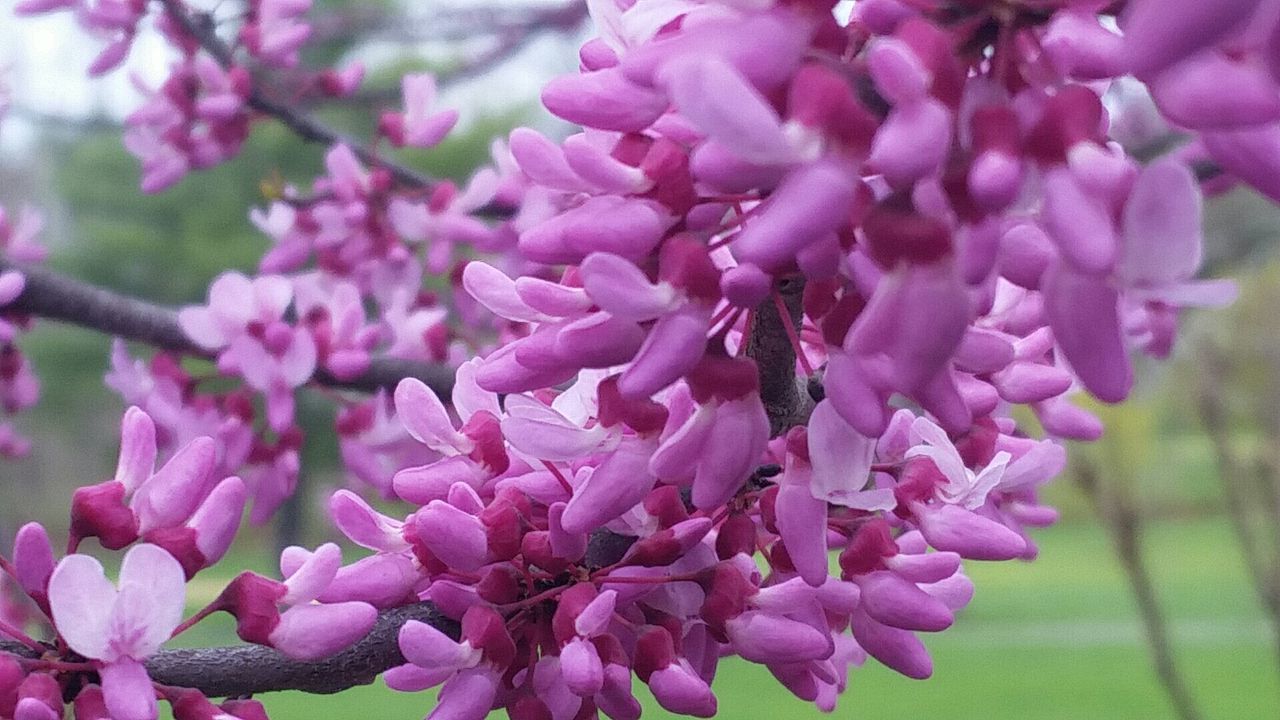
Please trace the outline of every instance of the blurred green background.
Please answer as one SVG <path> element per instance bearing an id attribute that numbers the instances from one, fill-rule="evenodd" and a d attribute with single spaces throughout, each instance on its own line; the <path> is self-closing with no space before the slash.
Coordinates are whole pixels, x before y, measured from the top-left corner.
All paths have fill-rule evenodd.
<path id="1" fill-rule="evenodd" d="M 1247 190 L 1212 199 L 1206 219 L 1206 275 L 1239 277 L 1244 296 L 1232 309 L 1184 316 L 1184 334 L 1168 363 L 1141 363 L 1139 386 L 1131 403 L 1104 412 L 1109 433 L 1096 447 L 1071 449 L 1076 458 L 1096 468 L 1103 505 L 1131 508 L 1139 547 L 1167 621 L 1173 654 L 1204 717 L 1222 720 L 1280 718 L 1280 673 L 1276 637 L 1243 556 L 1235 521 L 1252 533 L 1271 566 L 1280 544 L 1274 523 L 1280 434 L 1280 263 L 1274 260 L 1280 213 Z M 1114 526 L 1099 516 L 1078 483 L 1064 476 L 1045 494 L 1064 516 L 1059 526 L 1036 533 L 1042 556 L 1034 563 L 968 564 L 978 594 L 953 629 L 925 640 L 935 657 L 935 677 L 926 683 L 907 680 L 873 663 L 854 672 L 837 713 L 839 717 L 1066 720 L 1175 717 L 1153 667 L 1131 588 L 1113 549 Z M 239 158 L 154 197 L 137 193 L 138 165 L 120 146 L 118 121 L 100 117 L 51 118 L 28 114 L 25 121 L 40 130 L 19 152 L 0 153 L 0 204 L 14 211 L 26 202 L 46 212 L 52 266 L 77 277 L 163 303 L 199 302 L 211 278 L 228 267 L 251 271 L 267 242 L 246 219 L 249 207 L 266 205 L 259 187 L 282 178 L 304 184 L 320 167 L 322 148 L 303 144 L 278 127 L 263 123 Z M 109 338 L 42 322 L 22 343 L 44 383 L 43 402 L 17 422 L 37 443 L 29 459 L 0 462 L 0 539 L 30 518 L 41 519 L 56 532 L 64 528 L 68 491 L 107 478 L 113 469 L 121 400 L 103 386 Z M 306 543 L 332 539 L 321 518 L 325 491 L 342 483 L 331 428 L 333 407 L 323 396 L 306 396 L 300 406 L 308 438 L 304 483 L 294 507 Z M 276 720 L 324 717 L 400 718 L 429 711 L 430 694 L 400 695 L 376 685 L 333 697 L 280 695 L 263 698 Z M 790 696 L 760 667 L 728 660 L 715 683 L 723 718 L 814 718 L 820 713 Z M 471 113 L 464 132 L 433 152 L 406 155 L 405 160 L 435 174 L 462 179 L 487 156 L 489 138 L 520 122 L 539 119 L 535 106 L 518 104 L 498 112 Z M 238 568 L 270 569 L 276 538 L 270 528 L 244 534 L 222 572 L 205 573 L 189 588 L 193 607 L 212 598 Z M 1219 434 L 1230 443 L 1237 471 L 1224 478 L 1213 440 L 1204 431 L 1200 398 L 1206 387 L 1222 400 Z M 371 74 L 369 88 L 394 91 L 397 70 L 433 66 L 407 45 Z M 320 109 L 324 119 L 359 136 L 367 134 L 376 106 Z M 212 645 L 233 640 L 226 618 L 198 626 L 183 642 Z M 307 59 L 316 65 L 342 57 L 361 42 L 360 36 L 331 38 Z M 1243 515 L 1229 516 L 1224 486 L 1247 498 Z M 646 718 L 665 715 L 647 700 Z M 351 4 L 329 1 L 328 10 Z"/>

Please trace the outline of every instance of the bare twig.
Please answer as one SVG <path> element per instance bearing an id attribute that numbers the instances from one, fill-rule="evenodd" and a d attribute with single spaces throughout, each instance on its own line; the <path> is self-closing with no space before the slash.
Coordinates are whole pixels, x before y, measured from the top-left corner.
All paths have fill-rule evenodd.
<path id="1" fill-rule="evenodd" d="M 177 322 L 177 314 L 173 309 L 130 297 L 82 282 L 42 267 L 21 265 L 0 259 L 0 271 L 18 269 L 27 279 L 22 294 L 3 310 L 70 323 L 163 349 L 211 359 L 212 353 L 191 343 Z M 443 397 L 448 397 L 452 390 L 453 372 L 445 366 L 391 358 L 374 359 L 368 370 L 353 379 L 341 380 L 320 368 L 313 377 L 313 382 L 333 388 L 366 391 L 394 387 L 402 378 L 413 377 L 420 379 Z"/>
<path id="2" fill-rule="evenodd" d="M 1201 422 L 1214 448 L 1227 514 L 1240 544 L 1243 558 L 1258 599 L 1267 613 L 1272 627 L 1274 652 L 1280 659 L 1280 552 L 1267 553 L 1264 549 L 1270 545 L 1267 538 L 1259 537 L 1259 530 L 1254 522 L 1255 512 L 1262 512 L 1273 531 L 1280 516 L 1277 495 L 1280 491 L 1280 473 L 1274 453 L 1259 463 L 1247 463 L 1240 458 L 1232 442 L 1230 417 L 1225 403 L 1222 381 L 1233 369 L 1223 352 L 1210 346 L 1201 351 L 1201 361 L 1204 372 L 1199 373 L 1198 406 Z M 1280 437 L 1280 425 L 1277 418 L 1270 418 L 1268 442 L 1276 442 Z M 1256 501 L 1250 494 L 1264 495 Z"/>

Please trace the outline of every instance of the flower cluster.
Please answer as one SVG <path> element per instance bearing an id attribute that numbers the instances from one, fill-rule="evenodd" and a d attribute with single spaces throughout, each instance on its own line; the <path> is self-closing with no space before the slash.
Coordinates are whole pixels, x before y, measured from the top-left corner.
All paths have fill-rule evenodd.
<path id="1" fill-rule="evenodd" d="M 30 450 L 30 441 L 16 430 L 10 420 L 15 414 L 37 403 L 41 386 L 28 360 L 16 343 L 20 336 L 29 329 L 32 319 L 23 313 L 7 309 L 25 290 L 26 280 L 21 270 L 10 267 L 0 272 L 0 409 L 6 419 L 0 423 L 0 455 L 7 457 L 21 457 Z M 0 207 L 0 254 L 5 260 L 16 263 L 39 263 L 45 259 L 47 251 L 36 239 L 43 226 L 43 217 L 32 208 L 24 208 L 15 219 Z"/>
<path id="2" fill-rule="evenodd" d="M 549 112 L 583 128 L 561 141 L 517 128 L 466 183 L 405 181 L 406 170 L 353 143 L 335 143 L 306 195 L 291 186 L 251 219 L 273 242 L 256 278 L 228 272 L 212 283 L 207 304 L 182 309 L 178 321 L 195 347 L 243 387 L 206 394 L 170 353 L 135 362 L 118 344 L 108 382 L 129 400 L 116 478 L 75 493 L 69 555 L 56 566 L 42 528 L 21 533 L 11 574 L 102 683 L 81 691 L 84 704 L 123 719 L 155 716 L 143 662 L 167 635 L 219 610 L 235 615 L 239 637 L 309 661 L 341 651 L 366 634 L 382 612 L 426 602 L 454 624 L 410 621 L 398 630 L 404 664 L 386 671 L 386 684 L 404 692 L 442 686 L 432 717 L 477 720 L 502 707 L 514 718 L 639 717 L 635 677 L 671 712 L 704 717 L 717 711 L 712 683 L 719 661 L 733 656 L 766 666 L 787 691 L 830 711 L 854 667 L 871 658 L 911 678 L 929 677 L 933 664 L 918 634 L 945 631 L 975 591 L 962 562 L 1035 558 L 1031 529 L 1057 519 L 1037 494 L 1065 466 L 1064 440 L 1096 440 L 1103 428 L 1072 396 L 1122 402 L 1135 382 L 1130 353 L 1169 354 L 1182 308 L 1229 303 L 1231 283 L 1199 280 L 1203 193 L 1239 179 L 1279 199 L 1280 117 L 1271 4 L 1250 0 L 1025 3 L 859 0 L 848 10 L 828 0 L 686 3 L 601 0 L 589 5 L 598 35 L 580 48 L 580 72 L 551 81 L 541 97 Z M 321 378 L 350 383 L 384 360 L 440 363 L 454 371 L 449 391 L 409 378 L 364 400 L 338 395 L 340 452 L 356 485 L 333 493 L 327 506 L 336 529 L 368 553 L 345 566 L 337 545 L 283 551 L 280 581 L 245 572 L 186 624 L 171 609 L 145 605 L 130 588 L 143 581 L 176 587 L 224 554 L 250 497 L 261 522 L 291 493 L 300 469 L 294 393 Z M 167 0 L 164 30 L 184 59 L 130 124 L 149 190 L 228 157 L 245 137 L 254 89 L 247 71 L 181 22 L 183 3 Z M 263 67 L 293 67 L 308 33 L 305 2 L 252 2 L 238 33 L 245 52 Z M 457 122 L 456 112 L 436 109 L 434 79 L 413 74 L 403 79 L 403 110 L 381 114 L 376 135 L 394 146 L 435 147 Z M 1131 73 L 1187 144 L 1143 163 L 1124 146 L 1111 109 Z M 115 600 L 76 621 L 87 596 L 109 591 L 101 566 L 73 552 L 84 537 L 127 554 Z M 53 675 L 85 671 L 78 660 L 10 673 L 20 702 L 48 706 Z M 160 688 L 181 718 L 259 712 L 210 702 L 194 690 Z M 1036 438 L 1013 421 L 1013 408 L 1026 405 L 1045 433 Z M 328 73 L 319 84 L 346 95 L 360 73 Z M 376 510 L 361 494 L 371 488 L 387 504 Z M 25 1 L 26 12 L 64 6 Z"/>

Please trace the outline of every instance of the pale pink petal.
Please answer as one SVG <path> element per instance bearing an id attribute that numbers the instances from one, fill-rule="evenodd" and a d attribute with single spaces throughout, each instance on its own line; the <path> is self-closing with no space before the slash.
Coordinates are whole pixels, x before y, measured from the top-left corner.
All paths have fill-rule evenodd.
<path id="1" fill-rule="evenodd" d="M 330 515 L 336 527 L 351 541 L 363 547 L 384 552 L 395 552 L 407 549 L 409 544 L 403 539 L 403 524 L 374 510 L 360 497 L 348 490 L 343 489 L 336 492 L 331 496 L 328 506 Z"/>
<path id="2" fill-rule="evenodd" d="M 99 671 L 102 683 L 103 698 L 113 720 L 156 720 L 158 711 L 156 694 L 145 668 L 141 662 L 133 659 L 124 658 L 107 664 Z"/>
<path id="3" fill-rule="evenodd" d="M 1198 182 L 1186 165 L 1174 159 L 1165 158 L 1149 164 L 1138 177 L 1124 209 L 1124 235 L 1121 255 L 1117 270 L 1121 277 L 1130 283 L 1156 285 L 1188 279 L 1194 275 L 1200 264 L 1202 255 L 1201 212 L 1202 198 Z"/>
<path id="4" fill-rule="evenodd" d="M 456 670 L 473 666 L 480 660 L 481 654 L 479 649 L 458 643 L 433 626 L 416 620 L 409 620 L 401 628 L 398 635 L 398 644 L 406 660 L 417 666 L 429 670 L 442 669 Z"/>
<path id="5" fill-rule="evenodd" d="M 843 420 L 830 401 L 824 400 L 815 407 L 808 426 L 808 446 L 812 468 L 810 489 L 814 497 L 825 502 L 863 510 L 893 509 L 892 492 L 865 491 L 876 449 L 876 440 L 857 432 Z"/>
<path id="6" fill-rule="evenodd" d="M 320 595 L 334 578 L 343 561 L 340 548 L 332 543 L 325 543 L 317 548 L 315 552 L 308 555 L 300 567 L 288 576 L 284 583 L 287 589 L 280 601 L 285 604 L 296 605 L 310 602 Z"/>
<path id="7" fill-rule="evenodd" d="M 106 578 L 102 565 L 95 559 L 86 555 L 74 554 L 63 557 L 49 578 L 49 601 L 54 623 L 59 633 L 73 650 L 86 657 L 99 659 L 106 655 L 109 644 L 109 626 L 117 594 L 116 587 Z"/>
<path id="8" fill-rule="evenodd" d="M 541 321 L 546 318 L 521 300 L 513 280 L 499 270 L 485 263 L 478 261 L 472 261 L 465 266 L 462 278 L 463 288 L 487 309 L 500 317 L 519 322 Z"/>
<path id="9" fill-rule="evenodd" d="M 108 654 L 117 657 L 128 657 L 141 660 L 158 650 L 182 620 L 185 604 L 185 575 L 181 565 L 165 550 L 150 544 L 140 544 L 129 550 L 122 563 L 120 574 L 120 588 L 109 624 L 109 631 L 112 641 Z M 116 658 L 106 657 L 109 662 Z"/>
<path id="10" fill-rule="evenodd" d="M 435 393 L 421 381 L 414 378 L 406 378 L 397 385 L 394 395 L 394 400 L 398 417 L 410 434 L 420 442 L 439 452 L 457 452 L 456 448 L 466 441 L 456 430 L 443 404 Z"/>
<path id="11" fill-rule="evenodd" d="M 132 406 L 125 412 L 121 429 L 121 445 L 114 480 L 124 485 L 126 494 L 132 493 L 140 487 L 153 473 L 157 453 L 154 423 L 149 415 L 136 406 Z"/>

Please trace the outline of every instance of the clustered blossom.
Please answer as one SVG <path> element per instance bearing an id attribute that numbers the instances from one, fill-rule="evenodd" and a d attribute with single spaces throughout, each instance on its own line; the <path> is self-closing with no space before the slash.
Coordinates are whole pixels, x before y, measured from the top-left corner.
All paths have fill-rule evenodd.
<path id="1" fill-rule="evenodd" d="M 18 338 L 30 328 L 31 318 L 23 313 L 6 309 L 24 292 L 26 281 L 21 270 L 10 268 L 0 272 L 0 406 L 4 419 L 0 424 L 0 455 L 7 457 L 25 456 L 30 450 L 30 441 L 13 426 L 11 419 L 15 414 L 36 404 L 39 398 L 40 384 L 30 363 L 17 344 Z M 15 217 L 0 207 L 0 254 L 5 260 L 15 263 L 39 263 L 45 259 L 48 250 L 35 239 L 43 227 L 43 216 L 32 208 L 25 208 Z"/>
<path id="2" fill-rule="evenodd" d="M 90 76 L 104 75 L 121 67 L 127 61 L 133 42 L 148 15 L 154 15 L 156 29 L 182 54 L 160 86 L 154 89 L 135 76 L 133 85 L 148 99 L 127 118 L 124 145 L 142 163 L 141 188 L 146 193 L 157 193 L 179 182 L 189 172 L 215 166 L 239 154 L 254 119 L 249 100 L 257 82 L 250 73 L 250 62 L 237 62 L 222 51 L 205 48 L 183 28 L 184 23 L 170 8 L 177 8 L 198 26 L 216 24 L 215 15 L 177 3 L 150 3 L 137 0 L 21 0 L 14 9 L 20 16 L 71 10 L 80 27 L 108 43 L 88 67 Z M 311 0 L 253 0 L 239 21 L 239 40 L 252 62 L 261 66 L 287 69 L 298 65 L 299 51 L 312 32 L 304 17 L 311 7 Z M 308 85 L 324 95 L 343 97 L 351 94 L 363 80 L 364 66 L 355 64 L 341 70 L 328 69 L 315 74 Z"/>
<path id="3" fill-rule="evenodd" d="M 328 499 L 333 525 L 365 554 L 346 565 L 336 544 L 284 550 L 280 581 L 244 572 L 188 624 L 219 610 L 235 615 L 239 637 L 308 661 L 340 651 L 366 634 L 380 611 L 428 601 L 461 631 L 410 621 L 398 631 L 404 663 L 383 676 L 396 691 L 441 687 L 432 719 L 479 720 L 498 707 L 517 718 L 639 717 L 635 678 L 671 713 L 714 716 L 717 664 L 732 656 L 765 666 L 790 693 L 832 711 L 852 669 L 870 658 L 914 679 L 933 673 L 921 634 L 946 631 L 975 593 L 963 562 L 1035 558 L 1032 530 L 1057 520 L 1038 492 L 1065 467 L 1065 440 L 1096 440 L 1103 427 L 1074 397 L 1122 402 L 1135 382 L 1130 354 L 1169 355 L 1182 309 L 1230 303 L 1231 283 L 1199 280 L 1203 193 L 1241 180 L 1280 200 L 1280 97 L 1272 4 L 1251 0 L 1014 3 L 860 0 L 847 12 L 829 0 L 686 3 L 602 0 L 589 4 L 597 35 L 580 48 L 580 72 L 552 80 L 541 97 L 549 112 L 583 129 L 561 141 L 517 128 L 467 182 L 410 187 L 372 153 L 337 143 L 306 194 L 291 186 L 250 218 L 273 241 L 256 278 L 227 272 L 212 283 L 207 303 L 180 311 L 184 332 L 243 388 L 207 394 L 170 353 L 135 361 L 117 344 L 108 383 L 128 400 L 116 477 L 75 493 L 69 549 L 88 536 L 117 551 L 132 545 L 115 602 L 107 609 L 146 629 L 126 644 L 92 624 L 67 630 L 74 593 L 107 583 L 99 565 L 72 553 L 55 566 L 43 528 L 18 535 L 13 578 L 103 679 L 80 694 L 120 718 L 153 718 L 155 701 L 126 697 L 147 682 L 141 663 L 175 615 L 134 605 L 128 586 L 144 573 L 190 578 L 224 554 L 250 498 L 261 522 L 292 492 L 300 469 L 294 394 L 321 376 L 351 381 L 385 358 L 442 364 L 456 370 L 448 392 L 411 378 L 362 400 L 339 397 L 339 450 L 354 482 Z M 240 66 L 205 57 L 194 38 L 165 23 L 185 59 L 131 124 L 154 142 L 140 153 L 151 190 L 234 152 L 248 128 L 249 77 Z M 264 66 L 293 67 L 308 33 L 304 2 L 253 2 L 238 33 L 247 53 Z M 457 122 L 457 113 L 436 108 L 433 78 L 405 76 L 402 109 L 380 115 L 377 136 L 397 146 L 435 147 Z M 1142 123 L 1114 115 L 1137 82 L 1182 146 L 1142 163 L 1117 140 Z M 170 688 L 160 694 L 176 707 L 218 713 L 203 695 Z M 342 96 L 359 82 L 359 70 L 321 76 L 326 92 Z M 45 703 L 49 673 L 35 672 L 22 702 Z M 1034 438 L 1012 419 L 1026 405 L 1045 432 Z M 27 12 L 65 4 L 25 2 Z"/>
<path id="4" fill-rule="evenodd" d="M 25 617 L 6 608 L 0 631 L 42 654 L 47 648 L 25 634 L 23 626 L 38 622 L 52 627 L 77 659 L 56 667 L 22 666 L 10 655 L 0 656 L 0 712 L 10 717 L 53 719 L 63 715 L 58 672 L 93 672 L 99 684 L 84 685 L 75 696 L 76 717 L 151 720 L 157 718 L 157 694 L 171 703 L 176 718 L 265 718 L 259 703 L 240 700 L 215 706 L 197 691 L 154 685 L 144 664 L 168 640 L 213 612 L 225 611 L 236 617 L 238 631 L 244 640 L 270 646 L 299 661 L 316 659 L 345 648 L 368 632 L 377 614 L 374 606 L 359 600 L 331 601 L 318 597 L 340 591 L 341 552 L 335 544 L 324 544 L 312 552 L 294 546 L 282 558 L 283 581 L 246 572 L 232 581 L 216 600 L 184 622 L 186 583 L 223 556 L 237 533 L 248 495 L 244 481 L 234 476 L 215 481 L 215 442 L 207 436 L 194 439 L 157 470 L 156 426 L 145 412 L 133 406 L 124 415 L 118 466 L 112 480 L 78 489 L 72 499 L 67 554 L 58 561 L 49 535 L 39 523 L 28 523 L 17 532 L 12 553 L 0 565 L 31 605 Z M 120 565 L 118 586 L 111 584 L 99 559 L 76 552 L 85 538 L 96 538 L 105 550 L 127 550 Z"/>

